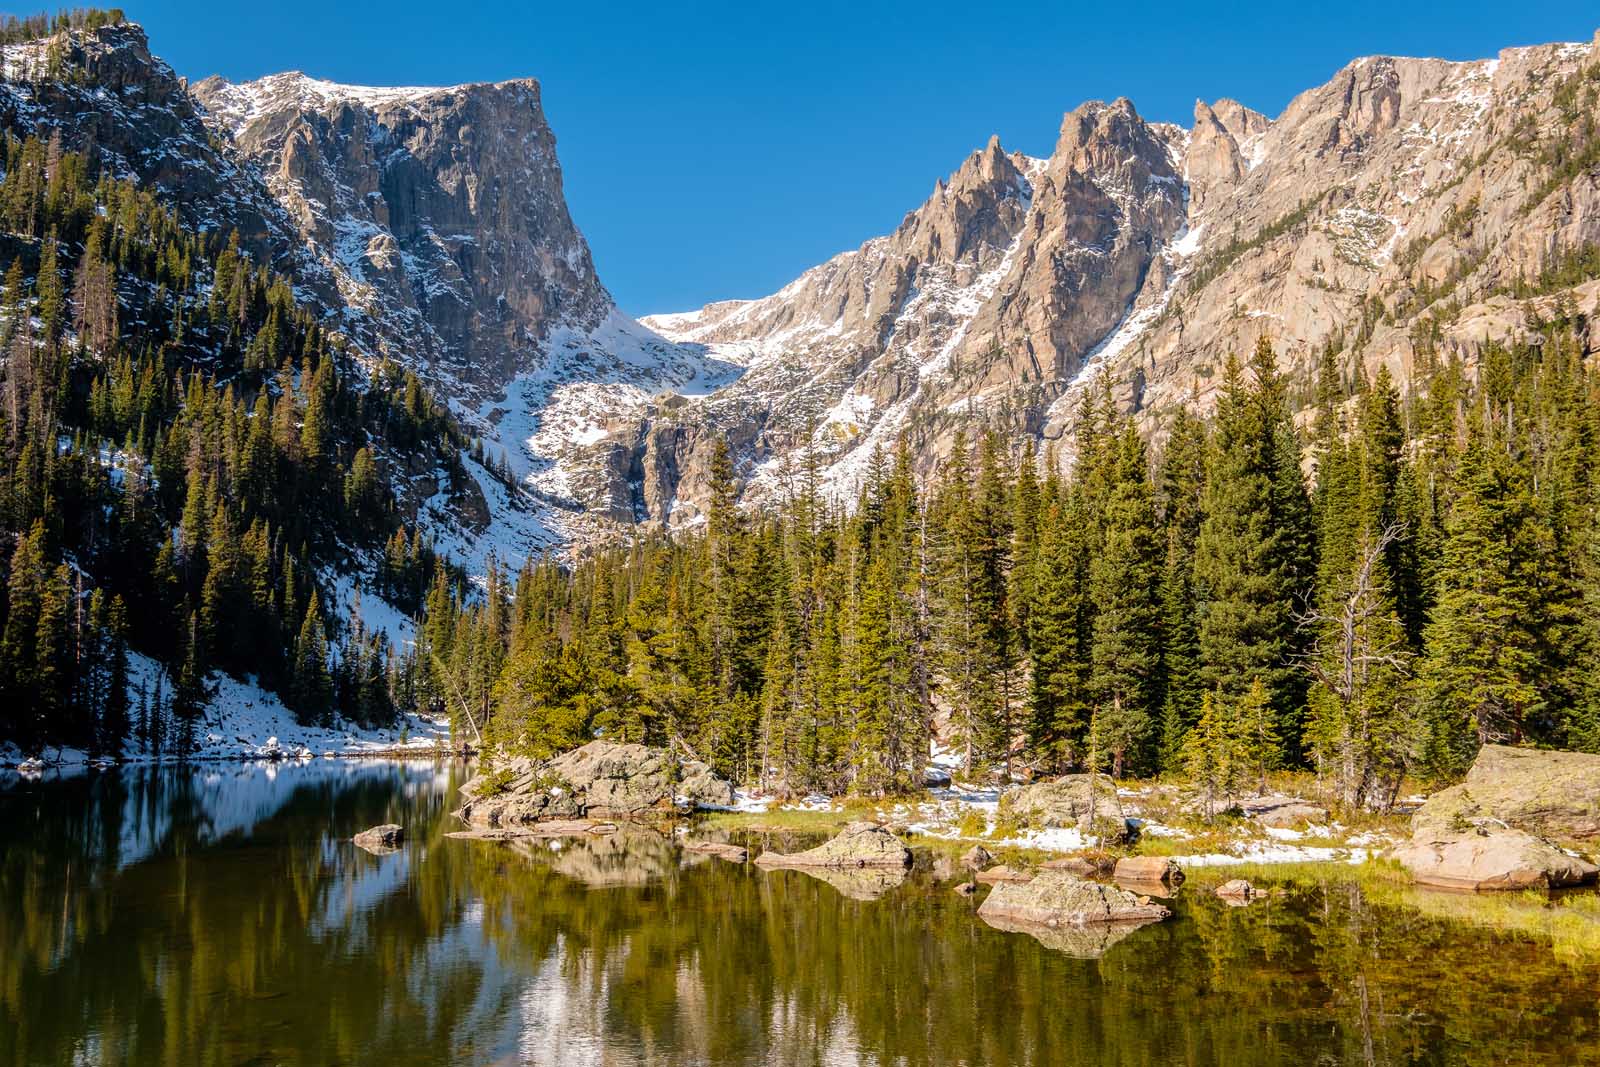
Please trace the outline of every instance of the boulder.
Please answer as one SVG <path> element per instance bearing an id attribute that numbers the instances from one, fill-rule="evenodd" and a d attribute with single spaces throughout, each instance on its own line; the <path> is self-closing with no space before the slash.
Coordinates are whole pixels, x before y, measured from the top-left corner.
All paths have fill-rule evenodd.
<path id="1" fill-rule="evenodd" d="M 404 828 L 397 824 L 382 824 L 358 833 L 352 840 L 357 846 L 375 854 L 385 854 L 397 851 L 404 839 Z"/>
<path id="2" fill-rule="evenodd" d="M 1110 873 L 1114 867 L 1114 860 L 1109 855 L 1075 855 L 1051 859 L 1042 864 L 1042 869 L 1051 870 L 1062 870 L 1086 877 Z"/>
<path id="3" fill-rule="evenodd" d="M 954 892 L 961 896 L 972 896 L 978 892 L 978 883 L 969 881 L 957 884 L 954 888 Z"/>
<path id="4" fill-rule="evenodd" d="M 725 842 L 700 841 L 687 843 L 683 846 L 686 852 L 708 855 L 735 863 L 746 863 L 749 858 L 749 850 L 744 847 Z"/>
<path id="5" fill-rule="evenodd" d="M 1027 883 L 1004 883 L 996 885 L 979 909 L 980 915 L 989 920 L 998 919 L 1049 927 L 1074 926 L 1126 922 L 1139 923 L 1167 918 L 1170 914 L 1168 909 L 1117 887 L 1085 880 L 1065 871 L 1044 871 Z"/>
<path id="6" fill-rule="evenodd" d="M 961 857 L 961 865 L 970 870 L 976 871 L 985 869 L 994 861 L 992 856 L 982 845 L 975 845 Z"/>
<path id="7" fill-rule="evenodd" d="M 1330 820 L 1330 813 L 1328 809 L 1296 797 L 1264 796 L 1242 802 L 1241 807 L 1246 815 L 1266 827 L 1296 829 L 1309 825 L 1324 825 Z"/>
<path id="8" fill-rule="evenodd" d="M 1265 891 L 1257 888 L 1245 879 L 1232 879 L 1217 887 L 1215 891 L 1216 895 L 1231 903 L 1246 903 L 1253 899 L 1267 895 Z"/>
<path id="9" fill-rule="evenodd" d="M 1149 856 L 1133 856 L 1118 859 L 1115 865 L 1113 876 L 1117 881 L 1164 883 L 1178 885 L 1184 881 L 1184 874 L 1176 862 L 1167 857 Z"/>
<path id="10" fill-rule="evenodd" d="M 1583 841 L 1600 837 L 1600 755 L 1487 745 L 1482 748 L 1463 782 L 1432 795 L 1413 816 L 1413 833 L 1458 834 L 1485 818 L 1534 835 L 1558 840 Z"/>
<path id="11" fill-rule="evenodd" d="M 770 868 L 908 868 L 912 862 L 912 853 L 903 842 L 882 827 L 869 822 L 854 822 L 847 825 L 831 840 L 810 850 L 788 855 L 764 851 L 756 860 L 757 865 Z"/>
<path id="12" fill-rule="evenodd" d="M 668 751 L 639 745 L 596 741 L 542 763 L 524 758 L 514 759 L 467 782 L 460 790 L 465 801 L 455 814 L 474 828 L 526 828 L 540 822 L 642 817 L 658 811 L 671 811 L 676 802 L 699 807 L 732 806 L 733 787 L 700 762 L 679 760 Z"/>
<path id="13" fill-rule="evenodd" d="M 1018 883 L 1030 881 L 1034 876 L 1029 873 L 1001 864 L 976 873 L 975 877 L 977 882 L 992 885 L 1002 883 Z"/>
<path id="14" fill-rule="evenodd" d="M 1044 828 L 1074 828 L 1087 832 L 1091 830 L 1089 822 L 1091 796 L 1094 802 L 1094 822 L 1114 828 L 1114 836 L 1126 830 L 1126 821 L 1114 781 L 1107 775 L 1072 774 L 1047 782 L 1041 782 L 1019 787 L 1006 793 L 1002 798 L 1003 808 L 1032 825 Z"/>
<path id="15" fill-rule="evenodd" d="M 953 780 L 949 771 L 941 767 L 930 765 L 923 770 L 923 778 L 924 786 L 928 788 L 945 788 L 952 785 Z"/>
<path id="16" fill-rule="evenodd" d="M 1394 856 L 1420 884 L 1459 889 L 1486 890 L 1546 889 L 1592 883 L 1600 872 L 1596 866 L 1530 834 L 1515 829 L 1484 826 L 1456 832 L 1423 828 L 1415 833 L 1411 842 L 1395 850 Z"/>

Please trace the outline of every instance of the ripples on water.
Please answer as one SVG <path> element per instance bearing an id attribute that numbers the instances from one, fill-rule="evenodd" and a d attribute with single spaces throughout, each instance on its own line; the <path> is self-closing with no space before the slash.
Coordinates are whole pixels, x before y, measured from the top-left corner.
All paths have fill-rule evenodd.
<path id="1" fill-rule="evenodd" d="M 319 761 L 303 764 L 132 768 L 36 781 L 0 777 L 0 1066 L 4 1064 L 706 1064 L 1411 1064 L 1600 1062 L 1600 979 L 1591 965 L 1559 962 L 1541 942 L 1467 927 L 1366 895 L 1348 870 L 1298 876 L 1282 898 L 1236 910 L 1193 888 L 1176 899 L 1174 920 L 1113 938 L 1035 936 L 991 928 L 974 915 L 975 905 L 921 869 L 902 881 L 763 871 L 681 851 L 670 838 L 646 829 L 582 841 L 491 843 L 447 839 L 457 764 Z M 356 831 L 386 820 L 405 824 L 410 836 L 399 852 L 376 858 L 347 843 Z M 751 844 L 790 848 L 805 842 L 755 838 Z"/>

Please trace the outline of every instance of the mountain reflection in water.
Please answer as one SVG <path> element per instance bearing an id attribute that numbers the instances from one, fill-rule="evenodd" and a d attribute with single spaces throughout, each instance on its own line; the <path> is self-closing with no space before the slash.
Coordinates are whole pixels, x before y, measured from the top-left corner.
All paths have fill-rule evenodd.
<path id="1" fill-rule="evenodd" d="M 683 851 L 673 834 L 629 826 L 605 837 L 497 842 L 449 839 L 454 791 L 465 771 L 454 764 L 315 761 L 306 764 L 131 768 L 35 781 L 0 777 L 0 1061 L 5 1064 L 607 1064 L 1035 1064 L 1570 1063 L 1600 1056 L 1600 971 L 1558 961 L 1545 943 L 1487 932 L 1366 895 L 1349 873 L 1333 870 L 1294 882 L 1286 894 L 1239 909 L 1189 889 L 1173 900 L 1174 918 L 1145 928 L 998 930 L 975 915 L 976 904 L 928 872 L 761 870 Z M 348 842 L 355 832 L 386 821 L 408 829 L 398 852 L 374 857 Z M 740 843 L 791 849 L 797 841 L 738 837 Z"/>

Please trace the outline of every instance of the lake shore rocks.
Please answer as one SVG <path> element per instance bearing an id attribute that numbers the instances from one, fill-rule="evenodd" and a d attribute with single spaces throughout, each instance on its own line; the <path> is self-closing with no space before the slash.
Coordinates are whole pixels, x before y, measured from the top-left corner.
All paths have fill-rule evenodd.
<path id="1" fill-rule="evenodd" d="M 1027 871 L 1019 870 L 1003 864 L 999 864 L 975 873 L 976 882 L 993 885 L 1003 883 L 1017 883 L 1030 881 L 1034 876 Z"/>
<path id="2" fill-rule="evenodd" d="M 1586 842 L 1600 836 L 1600 756 L 1485 745 L 1463 782 L 1432 795 L 1412 817 L 1412 839 L 1391 854 L 1421 885 L 1468 890 L 1509 890 L 1587 885 L 1600 878 L 1600 868 L 1554 843 L 1558 841 Z"/>
<path id="3" fill-rule="evenodd" d="M 405 832 L 403 827 L 397 824 L 382 824 L 356 834 L 352 840 L 355 845 L 371 853 L 381 855 L 397 851 L 404 839 Z"/>
<path id="4" fill-rule="evenodd" d="M 1088 832 L 1092 830 L 1107 835 L 1109 839 L 1119 839 L 1128 833 L 1128 826 L 1115 782 L 1108 775 L 1070 774 L 1048 782 L 1037 782 L 1008 791 L 1000 798 L 1003 809 L 1040 828 L 1068 828 Z M 1092 800 L 1094 826 L 1089 825 Z"/>
<path id="5" fill-rule="evenodd" d="M 1215 895 L 1232 904 L 1242 904 L 1258 898 L 1268 896 L 1267 892 L 1255 886 L 1245 879 L 1233 879 L 1223 883 L 1215 889 Z"/>
<path id="6" fill-rule="evenodd" d="M 464 802 L 455 814 L 471 827 L 490 829 L 529 827 L 543 822 L 606 819 L 635 819 L 674 809 L 677 804 L 699 807 L 728 807 L 733 803 L 733 787 L 702 762 L 679 760 L 670 752 L 641 745 L 596 741 L 546 761 L 519 758 L 472 778 L 461 789 Z"/>
<path id="7" fill-rule="evenodd" d="M 734 863 L 743 864 L 749 860 L 749 850 L 745 847 L 726 842 L 697 841 L 687 843 L 683 846 L 685 851 L 690 853 L 707 855 Z"/>
<path id="8" fill-rule="evenodd" d="M 1167 918 L 1171 913 L 1165 906 L 1151 903 L 1148 899 L 1118 887 L 1085 880 L 1065 871 L 1053 870 L 1041 872 L 1027 883 L 998 883 L 979 907 L 979 914 L 987 920 L 995 919 L 1050 928 L 1099 924 L 1144 923 Z"/>
<path id="9" fill-rule="evenodd" d="M 1600 755 L 1485 745 L 1462 782 L 1432 795 L 1413 816 L 1413 831 L 1457 831 L 1480 820 L 1491 819 L 1518 830 L 1548 839 L 1578 841 L 1600 838 Z"/>
<path id="10" fill-rule="evenodd" d="M 1489 825 L 1462 831 L 1420 831 L 1411 842 L 1395 850 L 1394 856 L 1419 884 L 1447 888 L 1481 890 L 1508 890 L 1556 888 L 1593 883 L 1600 868 L 1524 831 Z"/>
<path id="11" fill-rule="evenodd" d="M 768 868 L 868 868 L 905 869 L 911 866 L 913 858 L 910 849 L 898 838 L 879 825 L 868 822 L 853 822 L 848 824 L 830 841 L 809 850 L 792 854 L 764 852 L 756 858 L 756 865 Z"/>
<path id="12" fill-rule="evenodd" d="M 1185 877 L 1177 863 L 1170 858 L 1154 856 L 1131 856 L 1118 859 L 1113 870 L 1113 878 L 1120 882 L 1153 883 L 1176 886 L 1181 884 Z"/>

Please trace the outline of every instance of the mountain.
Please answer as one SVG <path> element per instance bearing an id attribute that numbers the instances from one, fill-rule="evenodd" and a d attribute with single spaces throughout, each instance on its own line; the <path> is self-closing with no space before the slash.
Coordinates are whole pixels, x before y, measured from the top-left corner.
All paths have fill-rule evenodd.
<path id="1" fill-rule="evenodd" d="M 567 211 L 555 144 L 534 79 L 438 88 L 377 88 L 334 84 L 295 72 L 237 84 L 212 76 L 191 87 L 210 129 L 263 183 L 292 225 L 303 255 L 337 287 L 337 327 L 376 353 L 389 354 L 426 374 L 523 483 L 534 487 L 549 522 L 563 527 L 582 503 L 624 522 L 634 518 L 630 501 L 574 500 L 574 477 L 565 463 L 618 412 L 634 411 L 662 390 L 702 391 L 736 378 L 739 368 L 704 358 L 702 346 L 670 343 L 621 313 L 596 274 L 587 244 Z"/>
<path id="2" fill-rule="evenodd" d="M 1225 359 L 1269 335 L 1299 405 L 1308 404 L 1324 363 L 1349 380 L 1386 366 L 1407 391 L 1425 390 L 1430 369 L 1455 354 L 1471 363 L 1486 338 L 1521 336 L 1529 296 L 1550 302 L 1564 289 L 1585 309 L 1596 301 L 1580 258 L 1600 236 L 1592 161 L 1564 145 L 1564 133 L 1592 112 L 1594 45 L 1563 44 L 1513 49 L 1479 62 L 1373 57 L 1357 60 L 1271 118 L 1232 100 L 1196 104 L 1190 129 L 1145 120 L 1130 100 L 1086 103 L 1065 114 L 1052 155 L 1036 160 L 991 142 L 967 158 L 889 233 L 811 269 L 773 295 L 634 321 L 616 307 L 566 206 L 556 144 L 533 79 L 440 88 L 358 88 L 290 72 L 236 84 L 214 76 L 188 86 L 152 54 L 138 27 L 124 23 L 7 48 L 14 71 L 74 70 L 70 79 L 19 78 L 0 102 L 11 129 L 95 147 L 112 171 L 155 189 L 194 225 L 235 232 L 255 259 L 293 276 L 298 294 L 367 361 L 393 360 L 422 374 L 484 450 L 459 498 L 410 497 L 471 561 L 572 541 L 601 526 L 693 522 L 705 502 L 713 443 L 729 440 L 749 499 L 773 499 L 808 464 L 837 499 L 852 500 L 874 452 L 906 438 L 923 476 L 936 468 L 958 428 L 996 427 L 1070 463 L 1077 410 L 1105 388 L 1158 440 L 1173 409 L 1210 407 Z M 510 482 L 479 475 L 503 464 Z"/>
<path id="3" fill-rule="evenodd" d="M 1197 102 L 1190 130 L 1146 122 L 1128 101 L 1085 105 L 1067 114 L 1054 154 L 1046 161 L 1006 153 L 996 141 L 971 157 L 894 231 L 812 269 L 770 297 L 643 319 L 667 338 L 695 342 L 751 368 L 735 385 L 674 412 L 677 440 L 693 443 L 698 425 L 714 426 L 740 445 L 751 488 L 768 492 L 811 457 L 841 499 L 852 500 L 872 450 L 907 435 L 926 474 L 960 425 L 994 425 L 1070 457 L 1075 412 L 1102 379 L 1156 437 L 1176 407 L 1210 408 L 1228 353 L 1247 354 L 1261 335 L 1271 338 L 1301 406 L 1308 405 L 1322 360 L 1349 381 L 1384 364 L 1409 393 L 1425 389 L 1428 372 L 1453 355 L 1471 365 L 1486 339 L 1524 337 L 1525 300 L 1533 295 L 1549 306 L 1563 291 L 1585 311 L 1595 308 L 1594 273 L 1577 266 L 1600 237 L 1595 159 L 1570 146 L 1570 130 L 1592 120 L 1599 72 L 1594 44 L 1560 44 L 1506 50 L 1495 59 L 1473 62 L 1373 57 L 1356 60 L 1271 119 L 1234 101 Z M 660 426 L 631 429 L 632 448 L 662 466 Z"/>

